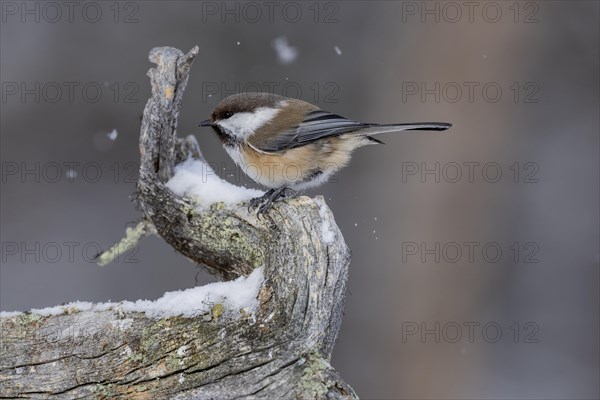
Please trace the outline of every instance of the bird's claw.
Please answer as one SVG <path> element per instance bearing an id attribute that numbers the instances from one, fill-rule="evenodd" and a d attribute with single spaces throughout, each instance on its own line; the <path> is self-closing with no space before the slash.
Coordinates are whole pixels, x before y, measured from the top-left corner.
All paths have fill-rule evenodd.
<path id="1" fill-rule="evenodd" d="M 250 199 L 248 207 L 248 211 L 249 213 L 254 209 L 255 209 L 261 205 L 261 204 L 264 200 L 264 194 L 263 196 Z"/>
<path id="2" fill-rule="evenodd" d="M 257 216 L 260 220 L 260 215 L 265 215 L 273 206 L 273 205 L 278 199 L 283 198 L 293 197 L 297 194 L 294 190 L 288 187 L 283 187 L 275 189 L 271 189 L 262 196 L 256 198 L 250 199 L 248 207 L 248 212 L 258 208 Z"/>

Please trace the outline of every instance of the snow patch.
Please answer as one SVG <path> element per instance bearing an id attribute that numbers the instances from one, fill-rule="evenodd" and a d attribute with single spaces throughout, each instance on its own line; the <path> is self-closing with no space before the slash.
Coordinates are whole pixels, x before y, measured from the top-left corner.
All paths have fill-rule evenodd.
<path id="1" fill-rule="evenodd" d="M 46 316 L 59 315 L 64 313 L 68 313 L 72 311 L 91 311 L 94 304 L 89 302 L 76 301 L 64 305 L 49 307 L 41 309 L 30 309 L 31 313 L 37 315 Z M 98 305 L 105 304 L 109 304 L 107 303 L 101 303 Z"/>
<path id="2" fill-rule="evenodd" d="M 118 320 L 112 321 L 111 324 L 113 327 L 119 330 L 126 330 L 130 328 L 133 324 L 134 320 L 130 318 L 126 318 L 128 319 Z"/>
<path id="3" fill-rule="evenodd" d="M 184 357 L 186 355 L 187 351 L 189 348 L 189 346 L 185 345 L 178 348 L 178 350 L 176 352 L 177 356 L 180 358 Z"/>
<path id="4" fill-rule="evenodd" d="M 334 46 L 334 49 L 337 55 L 340 56 L 342 55 L 342 51 L 341 50 L 338 46 Z"/>
<path id="5" fill-rule="evenodd" d="M 21 314 L 23 313 L 18 311 L 13 311 L 7 312 L 9 311 L 0 311 L 0 318 L 9 318 L 17 316 Z"/>
<path id="6" fill-rule="evenodd" d="M 115 129 L 114 129 L 109 133 L 108 132 L 107 137 L 111 140 L 113 141 L 117 139 L 118 135 L 118 131 Z"/>
<path id="7" fill-rule="evenodd" d="M 236 186 L 220 178 L 212 169 L 209 165 L 202 161 L 198 160 L 189 159 L 184 162 L 176 166 L 174 175 L 166 184 L 167 188 L 177 195 L 182 196 L 186 195 L 194 199 L 200 209 L 208 208 L 212 203 L 222 202 L 228 205 L 232 205 L 264 195 L 263 191 Z"/>
<path id="8" fill-rule="evenodd" d="M 156 300 L 145 300 L 100 303 L 94 303 L 78 301 L 59 306 L 31 310 L 32 314 L 44 316 L 58 315 L 72 311 L 103 311 L 117 308 L 122 311 L 133 312 L 142 312 L 151 317 L 156 318 L 175 316 L 189 317 L 210 312 L 214 304 L 223 304 L 226 313 L 230 316 L 240 316 L 239 310 L 243 308 L 249 313 L 253 313 L 258 306 L 257 295 L 264 280 L 263 267 L 259 267 L 246 277 L 240 277 L 232 281 L 211 283 L 204 286 L 170 292 L 166 292 L 162 297 Z M 10 312 L 2 311 L 0 315 L 3 318 L 13 317 L 22 314 L 21 312 Z M 128 320 L 123 320 L 124 327 L 131 325 Z"/>
<path id="9" fill-rule="evenodd" d="M 279 61 L 282 64 L 291 64 L 296 60 L 298 56 L 298 52 L 297 48 L 290 46 L 285 36 L 280 36 L 272 41 L 272 46 L 276 53 Z"/>
<path id="10" fill-rule="evenodd" d="M 330 244 L 334 242 L 335 238 L 335 234 L 327 217 L 327 210 L 325 202 L 321 202 L 319 212 L 321 219 L 321 238 L 325 244 Z"/>

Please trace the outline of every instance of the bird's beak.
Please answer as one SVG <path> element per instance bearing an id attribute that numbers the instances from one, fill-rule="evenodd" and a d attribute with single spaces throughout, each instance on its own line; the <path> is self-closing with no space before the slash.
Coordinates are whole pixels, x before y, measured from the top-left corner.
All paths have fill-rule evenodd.
<path id="1" fill-rule="evenodd" d="M 198 124 L 198 126 L 205 127 L 209 127 L 213 125 L 210 119 L 203 121 Z"/>

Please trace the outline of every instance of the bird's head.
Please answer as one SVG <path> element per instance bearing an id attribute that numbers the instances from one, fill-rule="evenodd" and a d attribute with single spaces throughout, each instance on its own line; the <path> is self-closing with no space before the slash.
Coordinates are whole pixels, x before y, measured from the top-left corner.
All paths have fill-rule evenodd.
<path id="1" fill-rule="evenodd" d="M 212 127 L 217 133 L 225 145 L 238 143 L 244 140 L 271 122 L 274 118 L 282 109 L 286 107 L 286 98 L 275 94 L 252 92 L 246 92 L 229 96 L 220 102 L 215 108 L 211 114 L 211 118 L 202 122 L 198 126 Z"/>

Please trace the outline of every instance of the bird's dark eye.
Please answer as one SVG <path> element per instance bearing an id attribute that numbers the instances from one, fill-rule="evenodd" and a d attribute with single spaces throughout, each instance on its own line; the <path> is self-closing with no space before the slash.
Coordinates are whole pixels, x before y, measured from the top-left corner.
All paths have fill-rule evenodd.
<path id="1" fill-rule="evenodd" d="M 230 118 L 233 114 L 232 112 L 226 112 L 223 114 L 223 118 L 226 119 Z"/>

